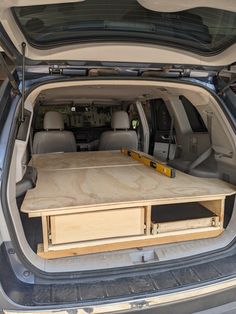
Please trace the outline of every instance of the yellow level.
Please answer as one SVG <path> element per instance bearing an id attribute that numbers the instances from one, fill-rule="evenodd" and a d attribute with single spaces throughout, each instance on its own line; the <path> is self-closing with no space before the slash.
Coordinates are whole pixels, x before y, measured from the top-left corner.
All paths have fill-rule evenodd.
<path id="1" fill-rule="evenodd" d="M 122 149 L 121 148 L 121 152 L 128 156 L 132 157 L 131 158 L 140 162 L 147 166 L 154 168 L 156 171 L 170 178 L 174 178 L 176 174 L 175 173 L 175 169 L 172 168 L 160 162 L 154 161 L 150 158 L 137 152 L 132 150 Z"/>

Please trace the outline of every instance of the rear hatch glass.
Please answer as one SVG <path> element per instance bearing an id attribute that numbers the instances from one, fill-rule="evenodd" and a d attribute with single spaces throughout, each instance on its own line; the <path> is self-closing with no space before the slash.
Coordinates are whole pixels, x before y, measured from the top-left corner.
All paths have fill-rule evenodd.
<path id="1" fill-rule="evenodd" d="M 22 31 L 30 44 L 43 49 L 70 43 L 104 41 L 148 42 L 154 44 L 158 44 L 171 46 L 200 53 L 211 54 L 215 54 L 224 50 L 235 42 L 236 36 L 236 13 L 228 11 L 212 8 L 195 8 L 183 11 L 170 13 L 164 13 L 146 9 L 135 0 L 118 1 L 110 0 L 87 0 L 80 2 L 44 5 L 22 6 L 12 8 L 13 13 Z"/>

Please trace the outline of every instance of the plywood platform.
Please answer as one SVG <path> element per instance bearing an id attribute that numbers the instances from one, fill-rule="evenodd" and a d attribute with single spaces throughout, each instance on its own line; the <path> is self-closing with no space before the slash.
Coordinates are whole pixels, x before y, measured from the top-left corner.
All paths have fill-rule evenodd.
<path id="1" fill-rule="evenodd" d="M 227 195 L 233 195 L 236 191 L 235 187 L 223 181 L 216 179 L 207 179 L 194 177 L 176 170 L 176 178 L 168 178 L 145 166 L 118 152 L 81 152 L 77 153 L 67 153 L 34 155 L 30 164 L 38 169 L 38 179 L 36 188 L 28 191 L 20 210 L 26 213 L 31 217 L 42 217 L 44 240 L 43 246 L 46 259 L 49 251 L 63 251 L 62 255 L 71 254 L 71 250 L 78 255 L 82 252 L 94 252 L 97 248 L 121 249 L 127 247 L 149 245 L 155 243 L 162 243 L 190 239 L 202 238 L 210 235 L 215 236 L 221 233 L 223 229 L 224 200 Z M 181 229 L 180 224 L 162 226 L 162 230 L 171 230 L 176 227 L 177 235 L 167 233 L 165 235 L 152 232 L 153 225 L 151 219 L 152 206 L 167 204 L 192 203 L 200 203 L 212 213 L 212 218 L 217 217 L 215 226 L 210 214 L 201 222 L 194 219 L 185 232 L 177 229 Z M 124 224 L 127 219 L 131 224 Z"/>
<path id="2" fill-rule="evenodd" d="M 196 201 L 200 201 L 204 199 L 214 199 L 234 194 L 235 192 L 235 187 L 223 181 L 216 179 L 206 179 L 191 176 L 176 170 L 176 178 L 171 179 L 162 175 L 143 165 L 118 152 L 113 153 L 97 152 L 94 153 L 96 157 L 89 159 L 93 152 L 86 153 L 82 152 L 73 154 L 73 169 L 70 169 L 67 161 L 71 159 L 71 154 L 54 154 L 35 156 L 36 162 L 33 159 L 32 164 L 38 168 L 38 179 L 36 188 L 28 191 L 22 206 L 21 210 L 31 216 L 40 216 L 46 213 L 56 214 L 99 210 L 113 208 L 127 207 L 149 205 L 178 203 Z M 59 162 L 54 162 L 55 167 L 61 166 L 56 170 L 52 170 L 53 166 L 53 162 L 58 156 Z M 106 162 L 105 166 L 101 166 L 101 164 L 106 156 Z M 88 164 L 93 168 L 89 168 L 85 161 L 88 156 Z M 49 163 L 48 158 L 51 159 L 52 164 Z M 45 160 L 45 166 L 43 166 L 43 160 Z M 78 168 L 74 168 L 76 162 Z M 95 166 L 96 162 L 99 166 Z"/>

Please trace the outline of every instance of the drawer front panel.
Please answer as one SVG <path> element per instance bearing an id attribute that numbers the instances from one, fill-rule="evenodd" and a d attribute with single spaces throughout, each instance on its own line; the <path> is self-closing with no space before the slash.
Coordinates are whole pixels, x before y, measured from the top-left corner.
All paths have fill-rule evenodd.
<path id="1" fill-rule="evenodd" d="M 139 207 L 137 208 L 130 208 L 84 213 L 54 216 L 50 216 L 51 234 L 51 240 L 52 244 L 59 244 L 93 240 L 128 236 L 143 235 L 144 233 L 144 207 Z"/>
<path id="2" fill-rule="evenodd" d="M 152 224 L 152 234 L 156 234 L 170 232 L 193 229 L 204 228 L 211 227 L 214 229 L 215 227 L 219 227 L 219 217 L 215 216 L 214 217 L 202 218 L 197 219 L 193 219 L 178 221 L 162 223 L 157 224 L 153 223 Z"/>

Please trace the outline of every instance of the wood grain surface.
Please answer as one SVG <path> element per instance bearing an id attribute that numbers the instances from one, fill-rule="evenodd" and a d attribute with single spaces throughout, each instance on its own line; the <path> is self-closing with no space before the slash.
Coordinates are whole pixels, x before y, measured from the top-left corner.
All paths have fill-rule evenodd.
<path id="1" fill-rule="evenodd" d="M 78 212 L 100 210 L 112 208 L 117 208 L 174 203 L 203 201 L 223 198 L 227 195 L 235 194 L 236 188 L 229 184 L 218 179 L 208 179 L 196 177 L 177 171 L 175 178 L 169 178 L 162 175 L 150 168 L 143 165 L 133 166 L 108 167 L 73 169 L 64 169 L 63 171 L 53 170 L 49 171 L 39 168 L 37 186 L 33 189 L 28 191 L 24 200 L 21 210 L 33 216 L 40 216 L 51 211 L 55 214 L 60 214 L 66 212 Z"/>

